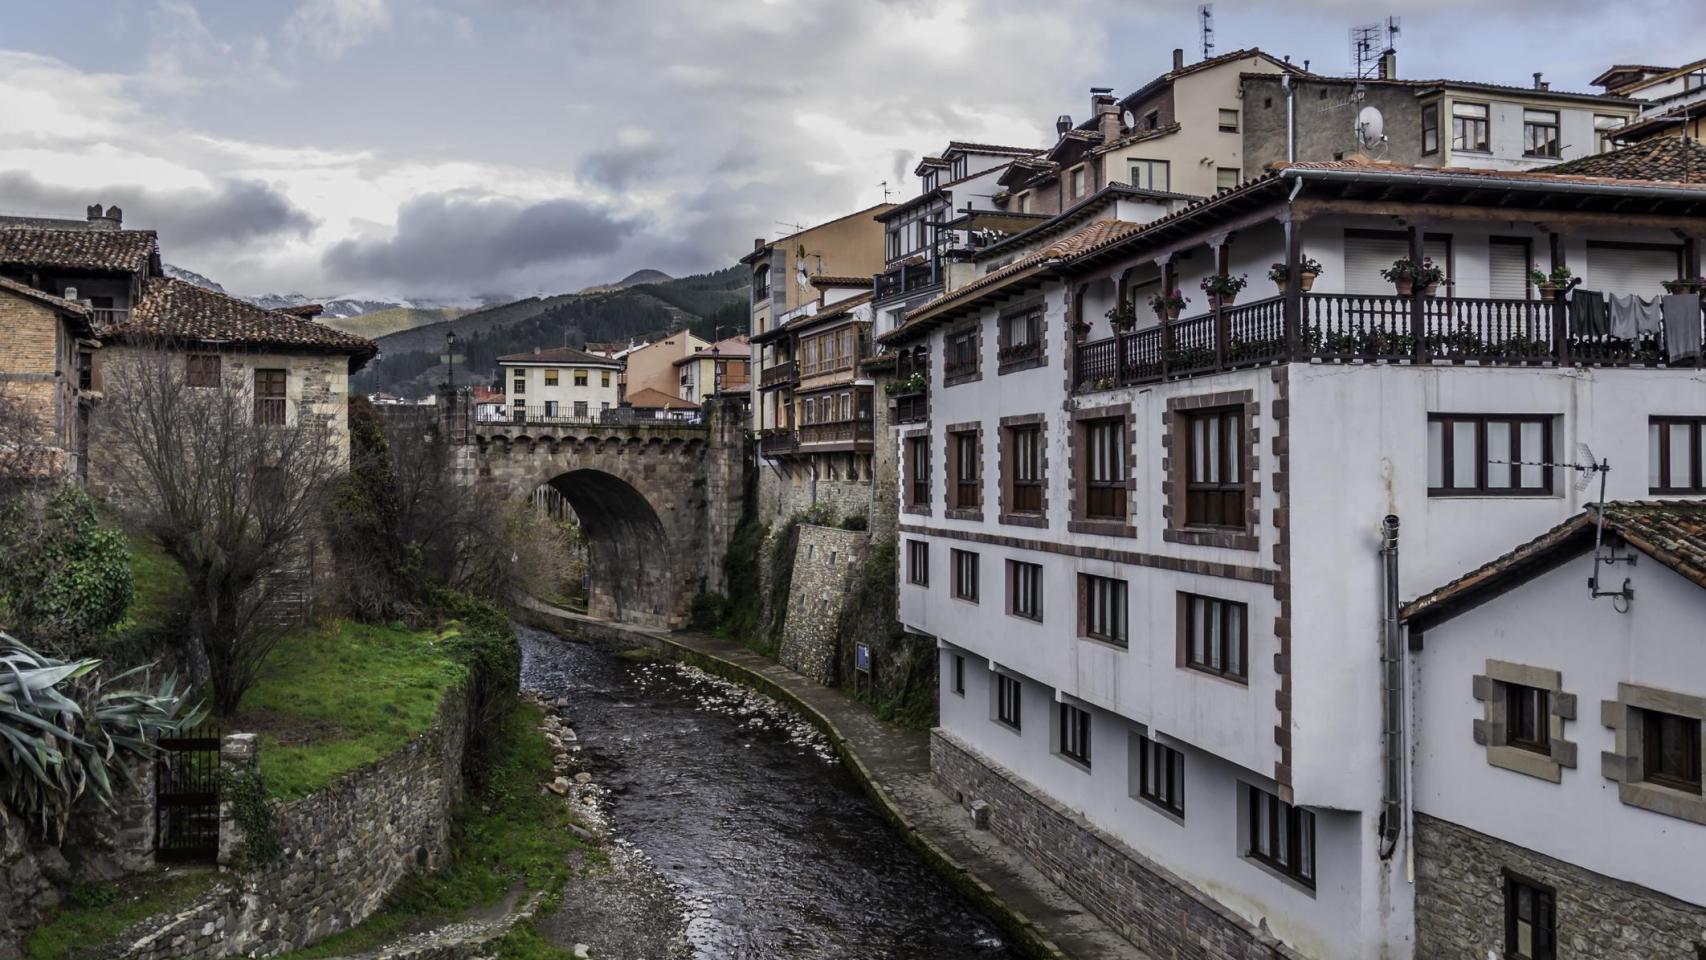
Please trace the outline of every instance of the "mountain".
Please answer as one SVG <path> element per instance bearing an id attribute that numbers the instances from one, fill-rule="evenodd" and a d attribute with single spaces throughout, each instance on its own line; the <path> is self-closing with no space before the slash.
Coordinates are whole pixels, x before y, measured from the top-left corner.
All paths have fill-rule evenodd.
<path id="1" fill-rule="evenodd" d="M 394 393 L 407 396 L 427 395 L 446 377 L 446 334 L 453 330 L 457 338 L 456 377 L 460 384 L 490 382 L 496 377 L 496 357 L 541 346 L 583 346 L 588 342 L 641 340 L 685 327 L 708 339 L 746 330 L 749 320 L 749 271 L 739 267 L 675 280 L 657 271 L 638 271 L 619 284 L 549 297 L 533 297 L 463 313 L 450 321 L 429 323 L 377 337 L 381 354 L 352 381 L 352 391 Z"/>
<path id="2" fill-rule="evenodd" d="M 169 263 L 163 263 L 163 270 L 166 276 L 185 281 L 193 284 L 222 294 L 227 292 L 220 284 L 201 274 Z"/>
<path id="3" fill-rule="evenodd" d="M 591 286 L 583 289 L 579 292 L 585 294 L 611 292 L 629 288 L 636 285 L 666 283 L 674 279 L 668 274 L 658 270 L 647 268 L 633 272 L 621 280 L 614 283 Z"/>

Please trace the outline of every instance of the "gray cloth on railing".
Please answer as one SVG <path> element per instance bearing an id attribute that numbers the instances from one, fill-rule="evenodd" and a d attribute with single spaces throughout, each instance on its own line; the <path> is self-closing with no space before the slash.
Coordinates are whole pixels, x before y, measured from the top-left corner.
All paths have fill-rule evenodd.
<path id="1" fill-rule="evenodd" d="M 1701 346 L 1702 311 L 1700 297 L 1696 293 L 1668 294 L 1660 299 L 1665 333 L 1665 347 L 1671 360 L 1691 358 L 1699 353 Z"/>
<path id="2" fill-rule="evenodd" d="M 1604 294 L 1599 291 L 1594 291 L 1578 288 L 1573 292 L 1571 308 L 1573 316 L 1573 328 L 1576 335 L 1593 336 L 1605 336 L 1611 332 L 1609 314 Z"/>
<path id="3" fill-rule="evenodd" d="M 1659 298 L 1644 300 L 1634 295 L 1624 295 L 1610 297 L 1610 325 L 1611 335 L 1618 338 L 1633 340 L 1644 334 L 1658 334 L 1662 327 L 1662 309 Z"/>

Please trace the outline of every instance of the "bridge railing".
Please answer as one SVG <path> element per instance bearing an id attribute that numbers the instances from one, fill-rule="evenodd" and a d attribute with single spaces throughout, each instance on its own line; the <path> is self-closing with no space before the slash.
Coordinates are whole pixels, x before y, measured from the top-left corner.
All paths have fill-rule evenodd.
<path id="1" fill-rule="evenodd" d="M 572 426 L 589 427 L 614 426 L 657 427 L 662 428 L 705 427 L 709 424 L 699 411 L 666 414 L 656 411 L 622 408 L 593 412 L 583 416 L 551 414 L 531 408 L 519 409 L 512 409 L 502 417 L 476 421 L 477 426 L 497 427 L 532 426 Z"/>

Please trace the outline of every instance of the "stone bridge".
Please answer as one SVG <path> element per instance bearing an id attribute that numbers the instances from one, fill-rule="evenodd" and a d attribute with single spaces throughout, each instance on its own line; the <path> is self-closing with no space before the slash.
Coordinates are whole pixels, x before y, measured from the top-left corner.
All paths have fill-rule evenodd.
<path id="1" fill-rule="evenodd" d="M 552 485 L 573 507 L 589 546 L 589 613 L 596 617 L 651 626 L 678 627 L 686 622 L 690 600 L 699 590 L 724 590 L 723 558 L 742 511 L 747 438 L 744 408 L 734 401 L 708 404 L 704 422 L 642 421 L 619 423 L 543 423 L 478 422 L 461 424 L 458 474 L 464 481 L 505 498 L 529 498 L 538 487 Z"/>

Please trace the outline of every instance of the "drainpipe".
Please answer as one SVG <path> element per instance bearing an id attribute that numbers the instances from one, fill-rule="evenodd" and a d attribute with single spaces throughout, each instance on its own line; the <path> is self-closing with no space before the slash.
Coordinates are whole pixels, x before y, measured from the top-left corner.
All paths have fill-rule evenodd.
<path id="1" fill-rule="evenodd" d="M 1398 555 L 1399 517 L 1389 514 L 1383 520 L 1381 554 L 1384 571 L 1384 598 L 1382 652 L 1382 730 L 1385 765 L 1380 830 L 1380 858 L 1389 859 L 1395 850 L 1402 823 L 1405 773 L 1405 759 L 1403 747 L 1404 701 L 1405 692 L 1403 655 L 1399 625 Z"/>
<path id="2" fill-rule="evenodd" d="M 1295 162 L 1294 123 L 1294 92 L 1291 82 L 1291 75 L 1284 72 L 1281 76 L 1281 84 L 1284 91 L 1286 102 L 1286 159 L 1288 163 Z"/>

